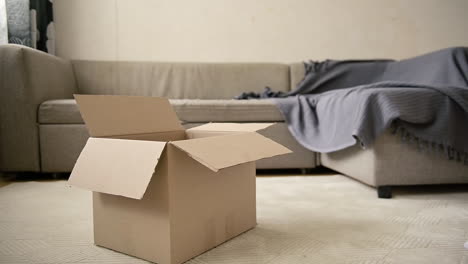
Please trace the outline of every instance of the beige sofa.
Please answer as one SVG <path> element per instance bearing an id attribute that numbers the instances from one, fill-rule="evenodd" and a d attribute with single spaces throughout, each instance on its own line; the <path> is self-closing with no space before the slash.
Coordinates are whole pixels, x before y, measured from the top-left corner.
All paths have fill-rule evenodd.
<path id="1" fill-rule="evenodd" d="M 235 96 L 246 91 L 262 91 L 266 85 L 277 91 L 289 91 L 304 77 L 304 68 L 302 63 L 287 64 L 273 63 L 182 63 L 91 61 L 68 61 L 26 47 L 14 45 L 1 45 L 0 50 L 0 171 L 59 172 L 70 172 L 88 136 L 72 94 L 99 94 L 161 96 L 170 98 L 177 114 L 187 128 L 208 122 L 277 122 L 278 124 L 261 132 L 291 149 L 295 153 L 258 161 L 257 168 L 263 169 L 294 168 L 308 169 L 322 164 L 372 186 L 379 187 L 379 197 L 391 196 L 388 186 L 413 184 L 468 183 L 468 167 L 445 159 L 417 151 L 412 147 L 400 143 L 395 136 L 387 134 L 380 137 L 372 148 L 365 150 L 355 147 L 334 153 L 319 155 L 303 148 L 292 138 L 281 115 L 271 100 L 249 100 L 245 101 L 231 100 Z"/>

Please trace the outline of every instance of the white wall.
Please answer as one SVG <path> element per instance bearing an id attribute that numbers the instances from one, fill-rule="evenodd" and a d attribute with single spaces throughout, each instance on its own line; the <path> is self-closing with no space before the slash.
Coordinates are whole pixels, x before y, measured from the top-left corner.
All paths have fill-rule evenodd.
<path id="1" fill-rule="evenodd" d="M 236 61 L 291 62 L 312 59 L 374 58 L 379 57 L 403 58 L 446 47 L 460 45 L 468 46 L 468 0 L 195 0 L 54 0 L 57 47 L 57 54 L 62 57 L 76 59 L 111 60 L 205 61 L 223 62 Z"/>

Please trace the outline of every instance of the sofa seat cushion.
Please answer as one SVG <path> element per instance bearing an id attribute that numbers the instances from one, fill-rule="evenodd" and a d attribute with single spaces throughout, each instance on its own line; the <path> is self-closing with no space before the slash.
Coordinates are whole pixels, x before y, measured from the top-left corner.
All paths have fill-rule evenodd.
<path id="1" fill-rule="evenodd" d="M 83 124 L 84 122 L 82 118 L 75 100 L 73 99 L 63 99 L 59 100 L 51 100 L 43 102 L 39 107 L 38 116 L 38 123 L 43 124 Z"/>
<path id="2" fill-rule="evenodd" d="M 180 120 L 186 123 L 199 122 L 197 123 L 210 122 L 282 122 L 284 119 L 272 100 L 265 99 L 263 100 L 209 100 L 187 99 L 175 99 L 170 101 Z M 39 109 L 38 122 L 41 124 L 84 124 L 75 100 L 68 99 L 66 100 L 53 100 L 47 101 L 41 104 Z"/>

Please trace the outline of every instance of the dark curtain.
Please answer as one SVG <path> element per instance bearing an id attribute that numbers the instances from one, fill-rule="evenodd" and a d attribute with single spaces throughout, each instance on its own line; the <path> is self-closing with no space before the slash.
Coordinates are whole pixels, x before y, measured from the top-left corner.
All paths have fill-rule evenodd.
<path id="1" fill-rule="evenodd" d="M 35 44 L 35 48 L 47 52 L 51 53 L 55 53 L 54 43 L 54 35 L 53 16 L 52 3 L 48 0 L 30 0 L 31 18 L 31 25 L 32 39 Z"/>

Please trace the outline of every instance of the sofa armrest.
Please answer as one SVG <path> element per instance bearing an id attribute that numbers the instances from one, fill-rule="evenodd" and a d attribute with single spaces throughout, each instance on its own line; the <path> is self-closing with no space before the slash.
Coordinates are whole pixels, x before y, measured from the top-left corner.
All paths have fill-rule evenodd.
<path id="1" fill-rule="evenodd" d="M 70 62 L 37 50 L 22 46 L 9 44 L 0 46 L 0 171 L 29 171 L 40 172 L 39 137 L 37 118 L 37 111 L 40 104 L 46 100 L 72 98 L 76 88 L 76 84 L 72 66 Z"/>

